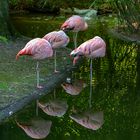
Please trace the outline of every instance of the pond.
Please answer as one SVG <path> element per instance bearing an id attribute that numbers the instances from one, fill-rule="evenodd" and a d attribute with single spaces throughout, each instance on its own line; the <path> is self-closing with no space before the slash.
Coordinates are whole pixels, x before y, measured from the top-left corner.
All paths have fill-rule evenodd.
<path id="1" fill-rule="evenodd" d="M 132 43 L 125 42 L 113 37 L 107 33 L 108 29 L 112 27 L 116 23 L 117 19 L 111 16 L 102 17 L 95 18 L 90 21 L 88 21 L 89 27 L 87 31 L 81 32 L 78 33 L 78 45 L 85 41 L 97 35 L 102 37 L 106 41 L 107 47 L 106 57 L 99 59 L 95 59 L 93 62 L 93 71 L 92 88 L 93 90 L 91 103 L 92 107 L 90 109 L 89 104 L 90 98 L 89 94 L 90 90 L 90 77 L 89 60 L 85 59 L 79 69 L 74 73 L 73 71 L 71 74 L 66 80 L 69 80 L 73 82 L 76 81 L 81 89 L 80 94 L 78 95 L 71 95 L 66 92 L 62 86 L 63 85 L 58 85 L 57 88 L 47 95 L 46 95 L 39 100 L 40 103 L 46 103 L 55 99 L 66 102 L 63 104 L 67 110 L 65 114 L 60 117 L 55 116 L 51 116 L 43 112 L 41 108 L 38 109 L 38 116 L 36 110 L 36 101 L 33 102 L 22 110 L 17 113 L 13 117 L 9 119 L 4 121 L 0 126 L 0 134 L 1 140 L 28 140 L 32 139 L 17 125 L 16 121 L 19 122 L 25 123 L 30 126 L 27 122 L 33 118 L 37 118 L 45 123 L 45 120 L 48 120 L 52 122 L 48 136 L 44 139 L 49 140 L 72 140 L 70 139 L 79 140 L 117 140 L 119 139 L 136 140 L 140 139 L 140 86 L 140 55 L 139 46 Z M 66 17 L 56 17 L 40 15 L 14 15 L 12 19 L 18 31 L 24 35 L 30 37 L 42 37 L 48 32 L 59 29 L 60 25 L 65 21 Z M 90 123 L 88 126 L 90 129 L 83 126 L 78 123 L 74 120 L 74 116 L 78 120 L 82 120 L 83 124 Z M 72 39 L 68 47 L 73 48 L 73 44 Z M 72 38 L 72 32 L 67 34 Z M 78 114 L 76 117 L 73 113 Z M 80 85 L 81 82 L 85 84 Z M 91 115 L 92 117 L 91 122 L 90 119 Z M 97 128 L 97 130 L 91 130 Z"/>

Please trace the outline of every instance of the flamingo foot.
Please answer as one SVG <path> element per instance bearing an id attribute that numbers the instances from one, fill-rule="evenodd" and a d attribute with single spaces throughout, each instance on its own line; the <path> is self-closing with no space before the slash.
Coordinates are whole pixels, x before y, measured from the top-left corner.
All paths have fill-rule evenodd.
<path id="1" fill-rule="evenodd" d="M 54 73 L 59 73 L 61 71 L 54 70 Z"/>
<path id="2" fill-rule="evenodd" d="M 42 89 L 44 87 L 39 85 L 37 87 L 38 89 Z"/>

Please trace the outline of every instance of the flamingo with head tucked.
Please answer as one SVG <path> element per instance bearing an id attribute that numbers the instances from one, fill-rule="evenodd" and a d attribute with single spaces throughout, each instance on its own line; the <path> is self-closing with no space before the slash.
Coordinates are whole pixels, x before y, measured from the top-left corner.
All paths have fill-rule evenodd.
<path id="1" fill-rule="evenodd" d="M 61 30 L 59 31 L 53 31 L 47 34 L 42 38 L 46 40 L 51 44 L 51 46 L 54 50 L 54 72 L 58 72 L 56 69 L 56 49 L 60 48 L 65 47 L 68 45 L 70 39 L 69 38 L 65 33 L 65 32 Z"/>
<path id="2" fill-rule="evenodd" d="M 99 36 L 95 36 L 95 37 L 87 41 L 82 44 L 77 48 L 72 51 L 70 55 L 74 57 L 73 64 L 75 65 L 76 62 L 79 58 L 84 56 L 85 57 L 90 58 L 91 62 L 90 60 L 90 99 L 89 104 L 91 108 L 91 104 L 92 88 L 92 59 L 100 57 L 104 57 L 106 52 L 106 44 L 104 40 L 100 37 Z"/>
<path id="3" fill-rule="evenodd" d="M 52 57 L 53 53 L 53 51 L 51 45 L 47 40 L 39 38 L 35 38 L 35 39 L 30 40 L 25 46 L 22 50 L 20 50 L 16 56 L 16 59 L 20 58 L 18 57 L 23 55 L 27 55 L 31 56 L 34 59 L 38 60 L 43 59 L 50 57 Z M 36 69 L 37 81 L 37 88 L 42 88 L 42 86 L 40 86 L 39 81 L 39 62 L 37 61 Z"/>
<path id="4" fill-rule="evenodd" d="M 62 24 L 61 29 L 65 31 L 72 31 L 76 33 L 73 35 L 74 45 L 76 49 L 77 46 L 77 36 L 79 31 L 83 31 L 87 29 L 88 27 L 88 25 L 84 19 L 85 18 L 80 17 L 82 16 L 76 15 L 74 15 L 69 18 Z"/>
<path id="5" fill-rule="evenodd" d="M 47 40 L 39 38 L 35 38 L 35 39 L 30 40 L 25 46 L 22 50 L 20 50 L 16 56 L 16 59 L 20 58 L 18 57 L 24 55 L 28 55 L 32 57 L 34 59 L 39 60 L 47 58 L 52 57 L 53 53 L 53 51 L 51 45 Z M 42 86 L 40 86 L 39 81 L 39 62 L 37 61 L 36 67 L 37 87 L 38 88 L 42 88 Z M 37 103 L 36 110 L 36 114 L 38 117 L 38 100 L 36 101 Z"/>

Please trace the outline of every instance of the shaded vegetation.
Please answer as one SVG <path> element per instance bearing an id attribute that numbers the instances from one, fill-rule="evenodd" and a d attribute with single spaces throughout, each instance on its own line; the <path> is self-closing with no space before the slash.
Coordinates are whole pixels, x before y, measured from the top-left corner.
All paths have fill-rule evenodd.
<path id="1" fill-rule="evenodd" d="M 8 39 L 6 37 L 2 36 L 0 36 L 0 42 L 7 43 L 8 43 Z"/>
<path id="2" fill-rule="evenodd" d="M 118 19 L 119 29 L 126 32 L 131 33 L 139 34 L 140 28 L 140 14 L 139 16 L 140 10 L 140 1 L 138 0 L 115 0 L 111 3 L 112 5 L 116 11 L 118 16 Z"/>
<path id="3" fill-rule="evenodd" d="M 80 9 L 84 9 L 93 8 L 93 9 L 98 10 L 111 9 L 111 6 L 109 2 L 111 0 L 100 0 L 102 1 L 94 0 L 54 0 L 56 1 L 52 0 L 25 0 L 24 2 L 21 0 L 10 0 L 10 9 L 19 10 L 28 10 L 34 12 L 51 13 L 55 14 L 59 14 L 61 8 L 65 9 L 69 8 L 73 10 L 74 7 L 76 7 Z"/>
<path id="4" fill-rule="evenodd" d="M 6 38 L 11 39 L 11 38 L 19 36 L 19 32 L 18 34 L 15 29 L 10 20 L 9 11 L 9 7 L 8 0 L 0 0 L 0 34 L 1 38 L 0 41 L 4 41 L 5 43 L 6 39 Z"/>

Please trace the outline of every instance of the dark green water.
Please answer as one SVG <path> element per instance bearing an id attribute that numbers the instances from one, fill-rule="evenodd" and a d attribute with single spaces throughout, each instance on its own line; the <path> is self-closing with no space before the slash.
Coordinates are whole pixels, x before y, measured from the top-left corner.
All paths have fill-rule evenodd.
<path id="1" fill-rule="evenodd" d="M 93 85 L 92 104 L 92 108 L 89 110 L 89 60 L 84 60 L 83 64 L 77 72 L 72 74 L 72 79 L 80 79 L 84 80 L 87 85 L 78 96 L 73 96 L 66 93 L 63 88 L 59 84 L 56 90 L 56 98 L 68 100 L 67 101 L 69 107 L 66 114 L 61 118 L 49 116 L 39 109 L 39 117 L 52 121 L 52 125 L 50 134 L 46 138 L 46 140 L 112 140 L 116 140 L 120 139 L 125 140 L 140 140 L 140 50 L 137 45 L 125 42 L 117 39 L 107 34 L 107 28 L 115 25 L 116 19 L 111 17 L 99 17 L 98 19 L 94 19 L 91 21 L 89 21 L 89 29 L 86 31 L 78 34 L 78 44 L 79 44 L 97 35 L 101 36 L 106 41 L 107 45 L 107 52 L 105 57 L 101 59 L 97 59 L 93 61 L 93 77 L 92 81 Z M 19 31 L 24 35 L 31 37 L 41 37 L 48 32 L 58 29 L 65 19 L 64 17 L 49 17 L 40 15 L 30 16 L 14 16 L 13 19 L 14 23 Z M 16 125 L 15 120 L 16 119 L 20 121 L 27 121 L 35 117 L 35 102 L 34 102 L 27 106 L 10 119 L 6 121 L 0 125 L 0 136 L 1 140 L 28 140 L 33 139 L 26 135 L 24 131 Z M 101 128 L 95 131 L 85 128 L 82 126 L 71 120 L 69 116 L 72 112 L 73 108 L 77 110 L 83 111 L 88 110 L 99 111 L 103 111 L 104 117 L 104 122 Z M 53 92 L 43 97 L 42 97 L 41 101 L 46 101 L 53 98 Z M 72 38 L 68 47 L 73 47 Z M 70 37 L 72 37 L 72 33 L 69 33 Z"/>

